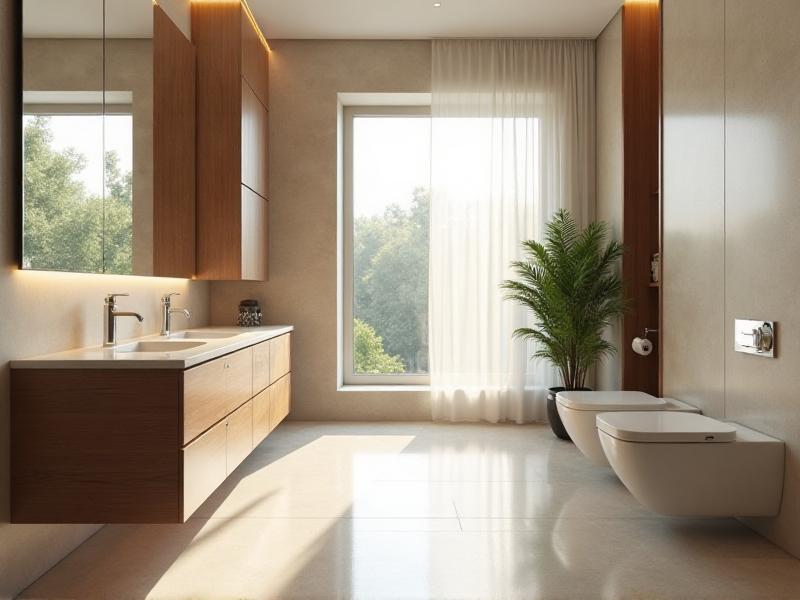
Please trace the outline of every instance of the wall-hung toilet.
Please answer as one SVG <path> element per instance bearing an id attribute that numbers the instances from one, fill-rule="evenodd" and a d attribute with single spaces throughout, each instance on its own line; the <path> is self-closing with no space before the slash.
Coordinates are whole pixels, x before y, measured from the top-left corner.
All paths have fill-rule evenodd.
<path id="1" fill-rule="evenodd" d="M 723 422 L 693 413 L 647 411 L 603 413 L 597 416 L 597 427 L 602 446 L 613 470 L 636 499 L 646 507 L 661 514 L 677 516 L 719 517 L 775 516 L 779 511 L 784 477 L 784 446 L 783 442 L 735 423 Z"/>
<path id="2" fill-rule="evenodd" d="M 642 392 L 630 391 L 566 391 L 557 393 L 557 408 L 563 424 L 577 448 L 595 464 L 603 466 L 610 466 L 603 451 L 597 431 L 596 418 L 598 414 L 611 411 L 670 411 L 701 412 L 697 408 L 673 399 L 658 398 Z"/>

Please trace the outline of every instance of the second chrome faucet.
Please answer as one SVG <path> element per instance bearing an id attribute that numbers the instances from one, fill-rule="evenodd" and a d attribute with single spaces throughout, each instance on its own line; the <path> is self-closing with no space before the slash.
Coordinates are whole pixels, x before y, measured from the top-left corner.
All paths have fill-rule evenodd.
<path id="1" fill-rule="evenodd" d="M 161 323 L 161 336 L 169 336 L 171 333 L 171 314 L 178 312 L 183 314 L 187 320 L 191 318 L 191 313 L 188 309 L 182 308 L 173 308 L 171 305 L 171 297 L 177 295 L 181 294 L 177 292 L 165 294 L 161 300 L 161 314 L 162 318 Z"/>

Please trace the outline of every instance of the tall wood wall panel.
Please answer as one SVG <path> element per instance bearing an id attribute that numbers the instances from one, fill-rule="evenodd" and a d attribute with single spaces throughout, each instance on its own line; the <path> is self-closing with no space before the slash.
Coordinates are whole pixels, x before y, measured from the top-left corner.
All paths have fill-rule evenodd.
<path id="1" fill-rule="evenodd" d="M 632 339 L 643 334 L 645 328 L 660 329 L 660 308 L 659 288 L 650 284 L 650 265 L 652 255 L 660 251 L 660 98 L 661 9 L 658 2 L 629 1 L 623 7 L 622 56 L 624 174 L 623 239 L 627 249 L 623 262 L 623 276 L 632 305 L 623 322 L 623 389 L 638 390 L 657 395 L 659 391 L 659 363 L 658 340 L 653 338 L 656 350 L 646 357 L 635 354 L 629 345 Z"/>
<path id="2" fill-rule="evenodd" d="M 195 141 L 195 48 L 160 7 L 154 5 L 154 35 L 153 58 L 154 62 L 153 145 L 153 245 L 153 275 L 160 276 L 191 278 L 195 273 L 196 222 L 195 218 L 196 164 Z"/>
<path id="3" fill-rule="evenodd" d="M 197 114 L 198 182 L 197 223 L 197 275 L 200 279 L 223 280 L 266 280 L 268 273 L 268 232 L 266 228 L 268 203 L 268 53 L 239 2 L 197 3 L 192 5 L 192 22 L 193 40 L 197 48 L 197 83 L 198 93 Z M 262 202 L 255 202 L 250 194 L 257 196 Z"/>

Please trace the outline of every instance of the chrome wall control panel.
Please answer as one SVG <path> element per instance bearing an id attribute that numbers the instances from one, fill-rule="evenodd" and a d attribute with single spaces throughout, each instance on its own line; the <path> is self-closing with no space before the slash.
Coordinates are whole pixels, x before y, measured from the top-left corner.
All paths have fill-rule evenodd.
<path id="1" fill-rule="evenodd" d="M 740 319 L 736 319 L 734 333 L 735 351 L 752 354 L 759 356 L 772 358 L 775 357 L 775 322 L 771 321 Z"/>

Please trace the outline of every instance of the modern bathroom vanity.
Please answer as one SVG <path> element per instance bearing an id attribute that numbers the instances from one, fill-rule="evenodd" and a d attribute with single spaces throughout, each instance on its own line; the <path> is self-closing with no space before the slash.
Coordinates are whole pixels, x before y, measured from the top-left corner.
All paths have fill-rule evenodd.
<path id="1" fill-rule="evenodd" d="M 75 350 L 11 362 L 11 522 L 17 523 L 183 523 L 289 413 L 291 400 L 291 325 L 253 328 L 205 328 L 174 333 L 171 337 L 150 336 L 109 348 L 98 347 Z"/>

